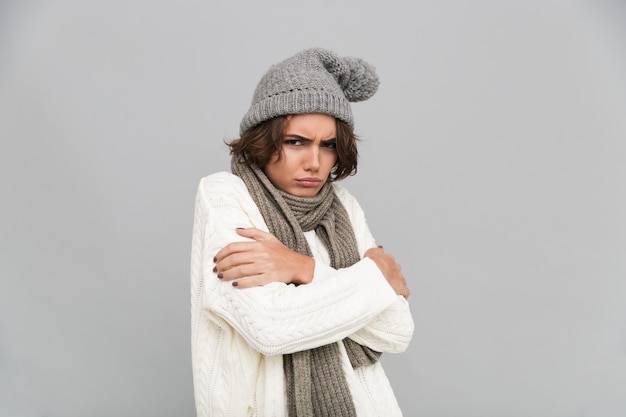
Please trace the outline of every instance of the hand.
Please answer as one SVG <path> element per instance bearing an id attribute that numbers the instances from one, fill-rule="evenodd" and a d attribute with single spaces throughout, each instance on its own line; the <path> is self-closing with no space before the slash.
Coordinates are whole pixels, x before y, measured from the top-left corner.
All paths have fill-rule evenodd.
<path id="1" fill-rule="evenodd" d="M 407 300 L 411 291 L 407 288 L 407 283 L 401 272 L 401 267 L 395 260 L 394 255 L 384 253 L 382 246 L 375 248 L 371 248 L 366 251 L 365 256 L 373 260 L 381 271 L 388 282 L 397 294 L 404 296 Z"/>
<path id="2" fill-rule="evenodd" d="M 278 282 L 302 284 L 308 283 L 312 280 L 315 263 L 312 257 L 300 254 L 288 248 L 273 235 L 255 228 L 240 229 L 235 230 L 239 235 L 253 239 L 253 241 L 243 242 L 234 242 L 227 245 L 218 252 L 215 257 L 215 267 L 213 271 L 217 273 L 219 278 L 225 281 L 233 281 L 231 285 L 241 288 L 260 286 L 272 282 Z"/>

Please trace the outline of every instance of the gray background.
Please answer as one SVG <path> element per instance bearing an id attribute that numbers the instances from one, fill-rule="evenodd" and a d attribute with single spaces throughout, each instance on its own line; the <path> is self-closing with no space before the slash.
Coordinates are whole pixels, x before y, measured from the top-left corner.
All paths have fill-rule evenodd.
<path id="1" fill-rule="evenodd" d="M 374 62 L 383 83 L 371 101 L 353 105 L 362 152 L 359 175 L 344 182 L 361 201 L 377 240 L 399 260 L 410 283 L 415 335 L 408 352 L 382 358 L 406 417 L 609 417 L 626 415 L 626 195 L 626 4 L 622 1 L 457 1 L 219 1 L 5 0 L 0 2 L 0 411 L 1 417 L 190 416 L 194 414 L 190 358 L 189 262 L 194 195 L 200 177 L 228 167 L 228 153 L 221 140 L 235 137 L 257 81 L 268 66 L 306 47 L 319 46 Z"/>

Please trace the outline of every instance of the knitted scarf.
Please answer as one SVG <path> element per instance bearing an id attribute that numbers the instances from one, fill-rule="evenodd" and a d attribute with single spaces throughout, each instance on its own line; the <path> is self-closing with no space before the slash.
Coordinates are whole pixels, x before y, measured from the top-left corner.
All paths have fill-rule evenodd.
<path id="1" fill-rule="evenodd" d="M 332 267 L 337 269 L 348 267 L 360 260 L 355 236 L 347 212 L 328 181 L 314 197 L 297 197 L 275 188 L 263 172 L 257 167 L 238 162 L 235 155 L 230 163 L 232 172 L 243 180 L 260 211 L 271 233 L 279 239 L 284 245 L 297 252 L 309 256 L 313 255 L 303 233 L 314 230 L 329 252 Z M 345 376 L 341 366 L 339 346 L 335 343 L 312 349 L 283 355 L 283 361 L 289 417 L 314 417 L 333 416 L 356 417 L 356 412 Z M 346 337 L 343 342 L 353 368 L 375 363 L 381 354 L 357 343 Z"/>

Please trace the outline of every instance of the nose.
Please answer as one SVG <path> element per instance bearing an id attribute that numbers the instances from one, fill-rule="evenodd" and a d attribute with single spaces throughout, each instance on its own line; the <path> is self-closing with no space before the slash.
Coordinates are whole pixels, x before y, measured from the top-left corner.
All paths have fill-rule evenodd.
<path id="1" fill-rule="evenodd" d="M 305 159 L 305 164 L 304 168 L 308 171 L 317 171 L 320 167 L 320 156 L 319 147 L 315 146 L 311 146 Z"/>

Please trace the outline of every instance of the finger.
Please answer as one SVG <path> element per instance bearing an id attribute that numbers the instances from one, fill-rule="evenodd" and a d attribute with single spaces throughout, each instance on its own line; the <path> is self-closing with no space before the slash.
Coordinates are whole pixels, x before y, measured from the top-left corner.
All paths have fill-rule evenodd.
<path id="1" fill-rule="evenodd" d="M 269 233 L 255 228 L 237 228 L 235 232 L 241 236 L 251 238 L 257 241 L 261 241 L 268 240 L 272 236 L 274 236 Z"/>
<path id="2" fill-rule="evenodd" d="M 263 275 L 254 275 L 246 277 L 233 281 L 231 285 L 238 289 L 242 289 L 249 288 L 266 284 L 265 280 Z"/>
<path id="3" fill-rule="evenodd" d="M 236 253 L 249 252 L 253 250 L 256 243 L 251 241 L 249 242 L 232 242 L 223 247 L 220 251 L 218 251 L 214 258 L 214 262 L 219 262 L 232 255 Z"/>
<path id="4" fill-rule="evenodd" d="M 254 275 L 263 272 L 261 266 L 265 264 L 252 252 L 237 252 L 229 255 L 216 263 L 214 269 L 215 273 L 229 274 L 234 279 L 246 275 Z M 246 266 L 250 266 L 244 273 L 240 273 L 236 275 L 239 270 Z M 249 268 L 256 265 L 256 269 L 252 270 Z"/>
<path id="5" fill-rule="evenodd" d="M 370 257 L 376 256 L 378 254 L 383 254 L 384 252 L 385 251 L 381 248 L 377 247 L 371 247 L 373 248 L 369 248 L 365 253 L 365 256 Z"/>
<path id="6" fill-rule="evenodd" d="M 258 264 L 252 263 L 247 264 L 239 265 L 235 267 L 223 270 L 217 270 L 217 278 L 226 281 L 230 281 L 240 279 L 251 276 L 255 276 L 263 273 L 262 268 Z"/>

